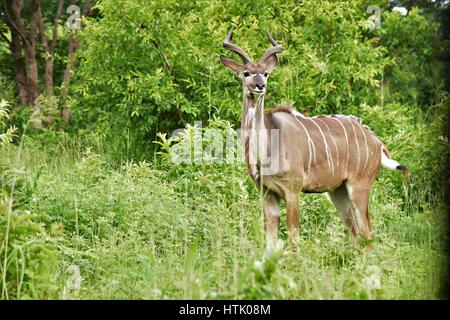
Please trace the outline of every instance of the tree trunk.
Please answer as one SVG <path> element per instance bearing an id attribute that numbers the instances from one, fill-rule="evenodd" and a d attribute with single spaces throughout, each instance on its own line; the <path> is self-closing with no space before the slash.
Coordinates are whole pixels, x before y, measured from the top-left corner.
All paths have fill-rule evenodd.
<path id="1" fill-rule="evenodd" d="M 31 19 L 28 32 L 27 33 L 21 17 L 22 5 L 23 4 L 22 0 L 5 0 L 4 3 L 7 17 L 7 21 L 12 33 L 15 32 L 20 35 L 21 41 L 16 43 L 21 43 L 24 50 L 25 66 L 27 81 L 27 87 L 28 103 L 32 105 L 39 95 L 39 83 L 38 66 L 36 58 L 36 39 L 37 17 L 38 0 L 33 0 L 32 3 Z"/>
<path id="2" fill-rule="evenodd" d="M 41 11 L 39 3 L 38 4 L 36 10 L 39 33 L 40 34 L 42 47 L 45 54 L 44 56 L 45 60 L 45 69 L 44 78 L 46 87 L 47 95 L 53 95 L 54 84 L 53 79 L 53 58 L 52 53 L 49 46 L 47 37 L 45 33 L 45 25 L 43 20 Z"/>
<path id="3" fill-rule="evenodd" d="M 15 64 L 16 74 L 16 82 L 19 94 L 19 100 L 22 105 L 29 105 L 29 97 L 27 87 L 27 79 L 22 50 L 22 44 L 20 36 L 15 30 L 12 30 L 11 35 L 11 40 L 10 49 L 13 55 Z"/>
<path id="4" fill-rule="evenodd" d="M 46 91 L 48 96 L 54 96 L 54 51 L 56 46 L 58 26 L 58 21 L 63 9 L 64 0 L 59 0 L 57 10 L 54 21 L 52 39 L 50 44 L 46 35 L 45 30 L 45 24 L 42 15 L 40 4 L 41 3 L 37 2 L 36 15 L 37 13 L 37 21 L 41 38 L 42 47 L 45 53 L 45 69 L 44 78 L 46 87 Z"/>
<path id="5" fill-rule="evenodd" d="M 26 41 L 24 46 L 25 56 L 25 62 L 28 80 L 29 80 L 28 84 L 29 100 L 30 103 L 34 103 L 34 102 L 39 95 L 39 82 L 38 65 L 36 59 L 36 55 L 35 42 L 34 40 L 28 43 Z"/>
<path id="6" fill-rule="evenodd" d="M 39 95 L 39 80 L 38 65 L 36 57 L 36 38 L 38 18 L 38 12 L 39 4 L 38 0 L 32 0 L 32 10 L 28 36 L 28 41 L 24 41 L 25 45 L 25 60 L 27 68 L 27 72 L 29 80 L 29 90 L 31 99 L 30 103 L 34 103 L 36 99 Z"/>

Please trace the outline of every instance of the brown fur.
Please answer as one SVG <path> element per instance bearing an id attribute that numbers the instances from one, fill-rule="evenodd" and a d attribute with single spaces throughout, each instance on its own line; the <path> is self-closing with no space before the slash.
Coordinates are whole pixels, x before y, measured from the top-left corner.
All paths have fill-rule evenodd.
<path id="1" fill-rule="evenodd" d="M 249 174 L 264 194 L 263 204 L 267 239 L 270 244 L 277 239 L 280 220 L 280 200 L 285 200 L 289 239 L 297 239 L 299 230 L 298 212 L 300 192 L 328 192 L 332 201 L 340 212 L 344 222 L 349 228 L 356 242 L 359 234 L 369 241 L 372 237 L 368 207 L 369 193 L 381 163 L 381 152 L 387 152 L 381 142 L 371 130 L 362 124 L 361 120 L 353 115 L 346 116 L 338 115 L 311 117 L 297 113 L 291 106 L 282 105 L 275 109 L 264 110 L 264 97 L 268 75 L 277 64 L 276 54 L 283 50 L 269 34 L 270 40 L 273 46 L 266 51 L 259 63 L 255 64 L 250 62 L 247 54 L 240 48 L 230 43 L 233 27 L 224 39 L 224 47 L 240 54 L 246 63 L 242 65 L 221 55 L 221 62 L 242 79 L 244 92 L 243 114 L 241 124 L 241 128 L 244 135 L 244 150 Z M 270 174 L 265 173 L 266 168 L 261 167 L 260 151 L 265 151 L 258 148 L 267 148 L 270 155 L 278 156 L 277 168 Z M 275 128 L 279 136 L 279 144 L 274 147 L 271 143 L 272 133 Z M 264 133 L 260 139 L 250 140 L 254 137 L 249 134 L 253 129 Z M 256 154 L 257 164 L 249 162 L 249 153 Z M 407 169 L 403 166 L 396 167 L 406 175 Z M 250 141 L 254 149 L 250 152 Z"/>

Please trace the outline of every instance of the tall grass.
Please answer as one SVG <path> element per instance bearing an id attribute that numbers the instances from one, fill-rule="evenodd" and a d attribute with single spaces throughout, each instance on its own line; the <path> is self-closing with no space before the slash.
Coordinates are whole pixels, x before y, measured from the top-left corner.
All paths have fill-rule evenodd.
<path id="1" fill-rule="evenodd" d="M 50 299 L 126 299 L 214 299 L 218 298 L 257 299 L 439 299 L 443 278 L 448 274 L 448 262 L 446 257 L 447 225 L 439 172 L 448 151 L 448 142 L 441 134 L 445 102 L 435 106 L 433 114 L 424 115 L 407 106 L 390 103 L 382 107 L 362 105 L 354 110 L 382 139 L 395 157 L 411 169 L 411 178 L 407 181 L 395 172 L 380 171 L 370 197 L 370 212 L 376 240 L 374 250 L 355 248 L 333 205 L 324 196 L 305 194 L 301 196 L 300 224 L 301 228 L 298 249 L 282 245 L 286 238 L 286 216 L 282 210 L 280 237 L 282 241 L 276 249 L 265 251 L 262 212 L 259 195 L 243 164 L 206 164 L 176 165 L 169 159 L 178 142 L 161 138 L 158 142 L 159 154 L 148 153 L 147 160 L 120 160 L 116 148 L 108 148 L 109 144 L 120 145 L 125 138 L 121 137 L 115 142 L 94 133 L 76 135 L 51 131 L 32 136 L 22 135 L 18 145 L 0 145 L 0 152 L 0 271 L 2 278 L 0 289 L 3 299 L 45 298 Z M 207 126 L 217 129 L 230 130 L 230 123 L 213 118 Z"/>
<path id="2" fill-rule="evenodd" d="M 431 180 L 416 180 L 405 182 L 395 173 L 381 171 L 371 195 L 370 207 L 376 241 L 374 249 L 369 251 L 352 247 L 349 235 L 331 203 L 320 195 L 302 195 L 301 236 L 298 250 L 282 246 L 272 251 L 265 251 L 262 214 L 258 195 L 243 166 L 231 167 L 208 165 L 178 166 L 162 161 L 123 162 L 119 165 L 110 165 L 107 157 L 82 143 L 62 135 L 59 142 L 48 148 L 33 139 L 24 139 L 23 150 L 14 146 L 1 150 L 2 188 L 7 190 L 11 176 L 16 180 L 9 243 L 18 254 L 1 256 L 9 263 L 1 270 L 7 281 L 1 288 L 9 293 L 2 298 L 159 299 L 163 298 L 210 299 L 220 298 L 349 299 L 438 299 L 442 280 L 448 266 L 444 250 L 447 221 L 439 197 L 435 195 L 436 187 Z M 73 268 L 80 271 L 79 288 L 70 286 Z M 286 241 L 286 224 L 283 212 L 281 238 Z M 2 237 L 2 249 L 6 241 Z"/>

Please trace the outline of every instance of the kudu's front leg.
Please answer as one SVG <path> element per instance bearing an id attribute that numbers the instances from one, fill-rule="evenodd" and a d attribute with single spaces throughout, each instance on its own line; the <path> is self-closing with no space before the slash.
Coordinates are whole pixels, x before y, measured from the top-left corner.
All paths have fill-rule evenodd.
<path id="1" fill-rule="evenodd" d="M 278 239 L 278 233 L 280 221 L 280 198 L 275 192 L 268 191 L 264 196 L 263 202 L 264 218 L 265 222 L 266 242 L 266 246 L 274 247 Z"/>
<path id="2" fill-rule="evenodd" d="M 289 241 L 293 244 L 297 243 L 299 239 L 299 192 L 295 191 L 286 192 L 284 200 L 285 200 L 287 220 L 288 233 L 288 237 Z"/>

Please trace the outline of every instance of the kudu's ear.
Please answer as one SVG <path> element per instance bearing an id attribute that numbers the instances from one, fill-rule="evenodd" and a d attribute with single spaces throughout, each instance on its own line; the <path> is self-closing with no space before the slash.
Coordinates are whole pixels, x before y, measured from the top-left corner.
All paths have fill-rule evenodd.
<path id="1" fill-rule="evenodd" d="M 237 62 L 233 60 L 222 55 L 220 57 L 221 62 L 228 68 L 236 74 L 237 74 L 241 71 L 243 66 Z"/>
<path id="2" fill-rule="evenodd" d="M 278 59 L 276 55 L 277 54 L 274 54 L 270 56 L 265 60 L 265 63 L 264 63 L 266 67 L 268 72 L 271 73 L 273 70 L 278 64 Z"/>

